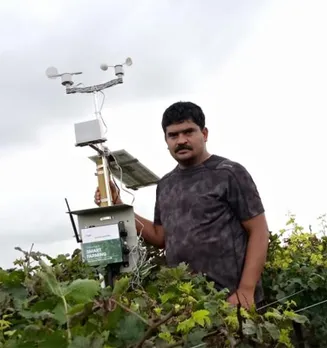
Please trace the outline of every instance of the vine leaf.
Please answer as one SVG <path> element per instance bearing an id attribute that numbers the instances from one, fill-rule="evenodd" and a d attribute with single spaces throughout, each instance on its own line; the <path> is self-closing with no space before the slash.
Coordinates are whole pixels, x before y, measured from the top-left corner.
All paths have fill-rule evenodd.
<path id="1" fill-rule="evenodd" d="M 210 325 L 211 323 L 210 316 L 209 318 L 210 313 L 208 310 L 202 309 L 203 310 L 198 310 L 192 313 L 192 318 L 194 321 L 196 323 L 203 327 L 205 324 Z"/>
<path id="2" fill-rule="evenodd" d="M 195 322 L 193 318 L 189 318 L 179 323 L 177 327 L 177 332 L 181 332 L 185 334 L 189 333 L 194 327 L 196 323 Z"/>
<path id="3" fill-rule="evenodd" d="M 100 284 L 98 281 L 90 279 L 77 279 L 71 283 L 64 289 L 63 294 L 68 302 L 72 301 L 77 304 L 85 303 L 93 300 L 100 290 Z"/>
<path id="4" fill-rule="evenodd" d="M 129 286 L 129 282 L 131 280 L 127 277 L 123 277 L 119 279 L 115 282 L 115 283 L 112 294 L 116 296 L 118 295 L 122 295 L 128 288 Z"/>
<path id="5" fill-rule="evenodd" d="M 273 339 L 276 340 L 278 340 L 280 335 L 280 331 L 279 330 L 275 324 L 269 322 L 265 322 L 264 325 L 265 328 Z"/>
<path id="6" fill-rule="evenodd" d="M 203 340 L 207 333 L 203 328 L 198 328 L 200 329 L 193 330 L 187 335 L 186 339 L 186 343 L 191 346 L 192 345 L 198 345 L 204 342 L 203 341 Z"/>
<path id="7" fill-rule="evenodd" d="M 104 346 L 104 339 L 100 337 L 91 338 L 91 337 L 76 336 L 73 340 L 68 347 L 69 348 L 103 348 Z"/>
<path id="8" fill-rule="evenodd" d="M 143 337 L 146 327 L 145 323 L 140 320 L 135 316 L 130 313 L 122 319 L 119 324 L 119 327 L 116 333 L 116 337 L 124 343 L 127 344 L 135 342 L 139 340 Z"/>
<path id="9" fill-rule="evenodd" d="M 40 262 L 41 270 L 39 273 L 40 278 L 42 278 L 49 291 L 53 294 L 59 297 L 62 297 L 62 293 L 60 284 L 57 280 L 53 272 L 51 267 L 46 264 L 42 259 Z"/>

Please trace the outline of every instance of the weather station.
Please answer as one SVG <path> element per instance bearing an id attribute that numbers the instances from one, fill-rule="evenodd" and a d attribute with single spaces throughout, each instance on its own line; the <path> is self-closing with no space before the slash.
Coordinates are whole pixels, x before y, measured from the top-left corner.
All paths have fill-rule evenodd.
<path id="1" fill-rule="evenodd" d="M 82 147 L 89 146 L 96 153 L 88 158 L 94 162 L 96 169 L 96 174 L 101 197 L 101 204 L 93 208 L 71 211 L 67 199 L 65 198 L 69 216 L 77 243 L 80 243 L 84 262 L 96 267 L 105 266 L 104 282 L 106 286 L 113 286 L 113 280 L 116 275 L 126 272 L 136 272 L 142 257 L 140 242 L 141 233 L 137 235 L 133 205 L 123 204 L 115 204 L 109 182 L 113 181 L 119 190 L 116 180 L 120 180 L 121 190 L 123 183 L 127 189 L 134 190 L 156 184 L 160 178 L 124 149 L 111 152 L 106 145 L 106 124 L 102 116 L 101 111 L 105 96 L 103 90 L 123 83 L 124 74 L 124 66 L 132 66 L 132 58 L 127 58 L 124 63 L 112 66 L 105 64 L 100 65 L 101 70 L 106 71 L 110 68 L 114 70 L 116 78 L 101 84 L 84 87 L 82 83 L 74 84 L 73 76 L 82 74 L 82 72 L 63 73 L 59 74 L 57 68 L 49 67 L 46 71 L 47 77 L 51 79 L 61 78 L 61 83 L 65 88 L 67 94 L 85 93 L 93 95 L 94 111 L 94 118 L 87 121 L 74 124 L 75 134 L 75 147 Z M 99 107 L 99 94 L 103 95 L 102 104 Z M 77 227 L 73 217 L 77 216 Z"/>

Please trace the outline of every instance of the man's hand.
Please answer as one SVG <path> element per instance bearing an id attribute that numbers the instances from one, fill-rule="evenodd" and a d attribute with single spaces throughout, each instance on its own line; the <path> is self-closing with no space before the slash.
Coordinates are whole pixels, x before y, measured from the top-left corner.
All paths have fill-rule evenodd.
<path id="1" fill-rule="evenodd" d="M 109 185 L 111 192 L 113 204 L 122 204 L 122 201 L 119 194 L 119 190 L 118 188 L 112 180 L 109 180 Z M 101 196 L 99 188 L 97 186 L 94 196 L 94 202 L 99 206 L 101 202 Z"/>
<path id="2" fill-rule="evenodd" d="M 240 288 L 227 299 L 228 302 L 233 305 L 237 306 L 239 302 L 242 307 L 248 310 L 251 309 L 254 304 L 254 291 L 252 290 L 246 289 L 242 289 Z"/>

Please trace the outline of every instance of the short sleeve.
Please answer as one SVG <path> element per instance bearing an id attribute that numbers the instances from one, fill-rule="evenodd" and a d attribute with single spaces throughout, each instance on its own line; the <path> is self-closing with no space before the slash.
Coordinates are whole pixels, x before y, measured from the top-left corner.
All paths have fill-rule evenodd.
<path id="1" fill-rule="evenodd" d="M 226 194 L 228 202 L 231 208 L 237 217 L 241 221 L 245 221 L 265 212 L 264 207 L 256 185 L 252 177 L 246 169 L 242 165 L 235 163 L 229 166 L 228 172 L 228 176 L 227 194 Z"/>
<path id="2" fill-rule="evenodd" d="M 154 212 L 154 224 L 157 225 L 162 225 L 161 218 L 160 208 L 159 201 L 159 185 L 157 185 L 156 192 L 156 198 Z"/>

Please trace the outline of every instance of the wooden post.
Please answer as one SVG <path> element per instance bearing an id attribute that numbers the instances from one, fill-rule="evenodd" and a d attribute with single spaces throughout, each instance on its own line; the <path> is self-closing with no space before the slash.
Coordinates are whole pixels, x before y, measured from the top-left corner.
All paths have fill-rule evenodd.
<path id="1" fill-rule="evenodd" d="M 105 169 L 103 165 L 103 158 L 102 156 L 98 156 L 95 161 L 96 163 L 97 175 L 98 185 L 101 197 L 100 207 L 112 206 L 112 194 L 109 183 L 110 177 L 108 172 L 108 180 L 106 177 L 105 173 Z"/>

